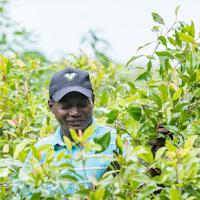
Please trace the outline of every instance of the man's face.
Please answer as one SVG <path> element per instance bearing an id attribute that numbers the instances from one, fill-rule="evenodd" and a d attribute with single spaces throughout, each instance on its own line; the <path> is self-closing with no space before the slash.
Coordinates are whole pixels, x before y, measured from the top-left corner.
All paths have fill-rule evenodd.
<path id="1" fill-rule="evenodd" d="M 80 129 L 83 131 L 91 124 L 93 112 L 93 103 L 85 96 L 80 93 L 76 92 L 71 92 L 63 97 L 59 102 L 51 102 L 50 100 L 49 105 L 51 110 L 54 114 L 60 125 L 63 131 L 67 132 L 69 129 L 73 129 L 77 131 Z"/>

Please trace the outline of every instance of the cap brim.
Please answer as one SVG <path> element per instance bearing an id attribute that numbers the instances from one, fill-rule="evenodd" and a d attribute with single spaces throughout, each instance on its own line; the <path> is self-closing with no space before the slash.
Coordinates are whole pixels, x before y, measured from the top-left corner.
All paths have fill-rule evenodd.
<path id="1" fill-rule="evenodd" d="M 93 97 L 91 96 L 93 95 L 92 90 L 79 86 L 70 86 L 62 89 L 52 96 L 53 100 L 57 102 L 61 100 L 65 95 L 71 92 L 78 92 L 88 97 L 89 98 Z"/>

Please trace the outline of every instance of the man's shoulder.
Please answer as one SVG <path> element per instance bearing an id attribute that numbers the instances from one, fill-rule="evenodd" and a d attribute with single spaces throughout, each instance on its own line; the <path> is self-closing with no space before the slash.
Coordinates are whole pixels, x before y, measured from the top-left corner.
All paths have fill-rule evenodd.
<path id="1" fill-rule="evenodd" d="M 39 140 L 34 146 L 37 148 L 39 148 L 44 145 L 53 145 L 51 146 L 55 145 L 56 141 L 55 134 L 52 134 Z M 30 160 L 32 157 L 32 151 L 30 151 L 27 157 L 25 162 L 27 166 L 28 164 L 29 166 Z M 44 158 L 44 157 L 42 157 L 41 163 Z M 44 154 L 42 155 L 44 156 Z"/>
<path id="2" fill-rule="evenodd" d="M 39 141 L 34 145 L 38 148 L 42 146 L 47 144 L 51 145 L 55 145 L 56 143 L 56 139 L 55 134 L 52 134 L 50 135 L 39 140 Z"/>
<path id="3" fill-rule="evenodd" d="M 110 132 L 112 134 L 116 134 L 116 130 L 113 128 L 106 125 L 96 124 L 98 134 L 106 134 L 104 133 Z"/>
<path id="4" fill-rule="evenodd" d="M 113 143 L 114 145 L 116 138 L 116 130 L 113 128 L 106 125 L 104 125 L 96 124 L 97 129 L 96 130 L 94 137 L 94 138 L 97 137 L 97 138 L 102 136 L 108 133 L 110 134 L 111 139 L 111 143 Z"/>

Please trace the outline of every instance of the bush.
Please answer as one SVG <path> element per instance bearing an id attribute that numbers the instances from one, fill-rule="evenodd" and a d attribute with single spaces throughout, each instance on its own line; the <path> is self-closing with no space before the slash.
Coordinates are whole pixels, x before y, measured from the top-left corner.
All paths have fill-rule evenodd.
<path id="1" fill-rule="evenodd" d="M 157 34 L 155 50 L 151 54 L 134 56 L 128 61 L 126 66 L 119 65 L 107 62 L 105 66 L 97 61 L 89 58 L 85 55 L 74 56 L 55 64 L 51 64 L 33 59 L 8 58 L 0 56 L 1 83 L 0 92 L 0 150 L 0 195 L 1 199 L 63 199 L 66 188 L 71 182 L 80 185 L 80 189 L 71 199 L 134 199 L 199 199 L 200 195 L 199 179 L 200 175 L 200 164 L 199 160 L 200 150 L 199 146 L 200 122 L 199 118 L 200 112 L 200 90 L 199 86 L 200 78 L 200 46 L 196 37 L 194 23 L 188 24 L 176 20 L 170 28 L 166 28 L 164 21 L 158 14 L 152 13 L 153 19 L 158 25 L 152 28 Z M 105 173 L 100 180 L 91 180 L 94 189 L 87 189 L 75 178 L 72 166 L 66 164 L 57 166 L 53 165 L 54 158 L 53 153 L 47 145 L 38 149 L 33 146 L 37 140 L 53 132 L 56 124 L 47 107 L 49 77 L 55 72 L 70 64 L 89 71 L 91 75 L 96 97 L 96 105 L 95 116 L 98 122 L 109 124 L 117 129 L 117 144 L 120 149 L 126 151 L 126 156 L 117 155 L 110 160 L 120 163 L 121 169 L 110 166 L 110 171 Z M 31 148 L 35 162 L 24 171 L 24 162 Z M 84 152 L 96 148 L 102 148 L 100 142 L 96 144 L 89 144 L 80 154 L 79 160 L 84 161 Z M 147 63 L 142 70 L 133 65 L 134 61 L 142 56 L 146 58 Z M 41 165 L 39 161 L 41 151 L 47 150 L 48 154 L 46 161 Z M 122 136 L 125 132 L 131 137 L 130 145 L 123 144 Z M 60 172 L 71 170 L 73 175 L 68 176 Z M 56 159 L 61 160 L 63 156 L 62 151 Z M 86 144 L 87 138 L 78 142 Z M 165 127 L 168 131 L 160 133 Z M 71 143 L 67 142 L 67 147 L 70 148 Z M 109 142 L 109 140 L 105 140 L 104 145 Z M 138 49 L 149 45 L 149 43 Z"/>

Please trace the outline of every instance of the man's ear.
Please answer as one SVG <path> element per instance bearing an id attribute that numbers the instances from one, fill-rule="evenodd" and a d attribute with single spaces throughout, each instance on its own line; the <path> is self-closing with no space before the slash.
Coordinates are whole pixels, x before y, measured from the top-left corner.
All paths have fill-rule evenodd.
<path id="1" fill-rule="evenodd" d="M 50 109 L 52 113 L 53 111 L 53 106 L 54 102 L 52 100 L 48 100 L 49 109 Z"/>
<path id="2" fill-rule="evenodd" d="M 93 104 L 94 104 L 95 98 L 94 93 L 92 97 Z"/>

